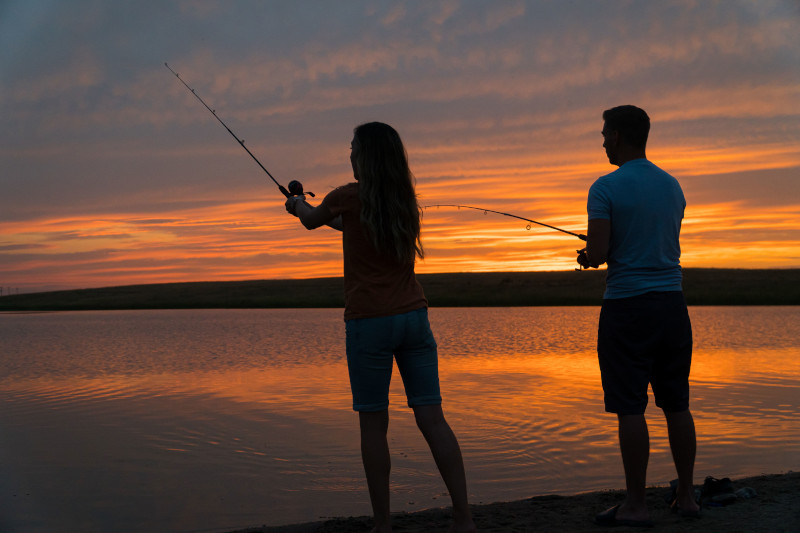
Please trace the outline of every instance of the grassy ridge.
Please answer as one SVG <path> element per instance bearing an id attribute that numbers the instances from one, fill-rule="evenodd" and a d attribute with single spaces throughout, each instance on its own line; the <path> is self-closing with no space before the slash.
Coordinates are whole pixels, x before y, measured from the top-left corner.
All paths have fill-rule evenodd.
<path id="1" fill-rule="evenodd" d="M 318 278 L 302 280 L 266 280 L 223 282 L 196 282 L 125 286 L 0 296 L 0 311 L 217 308 L 310 308 L 343 307 L 343 278 Z M 605 271 L 418 274 L 431 307 L 599 305 L 604 289 Z M 800 305 L 800 269 L 771 270 L 715 269 L 690 269 L 684 269 L 684 290 L 689 305 Z"/>

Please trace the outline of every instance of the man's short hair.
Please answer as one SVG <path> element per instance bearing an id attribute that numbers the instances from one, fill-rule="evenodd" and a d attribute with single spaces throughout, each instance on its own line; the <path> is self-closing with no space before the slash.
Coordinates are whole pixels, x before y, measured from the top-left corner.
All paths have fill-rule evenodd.
<path id="1" fill-rule="evenodd" d="M 650 120 L 646 112 L 642 109 L 632 105 L 622 105 L 607 110 L 603 112 L 603 119 L 606 123 L 607 128 L 617 131 L 623 141 L 632 146 L 638 148 L 645 148 L 647 142 L 650 126 Z"/>

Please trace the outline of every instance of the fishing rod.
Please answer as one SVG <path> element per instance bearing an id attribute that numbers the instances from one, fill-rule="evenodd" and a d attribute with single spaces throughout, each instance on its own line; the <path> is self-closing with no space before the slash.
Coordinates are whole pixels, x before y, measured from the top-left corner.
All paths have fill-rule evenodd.
<path id="1" fill-rule="evenodd" d="M 278 187 L 281 193 L 287 197 L 296 196 L 307 194 L 313 197 L 315 196 L 311 191 L 304 192 L 302 184 L 296 180 L 290 181 L 288 185 L 288 189 L 281 185 L 255 156 L 245 145 L 244 140 L 240 139 L 217 115 L 215 111 L 207 105 L 205 101 L 189 86 L 165 61 L 165 65 L 178 79 L 203 105 L 237 141 L 241 146 L 273 181 Z"/>
<path id="2" fill-rule="evenodd" d="M 454 204 L 436 204 L 438 205 L 426 206 L 424 208 L 435 207 L 450 207 L 463 208 L 481 211 L 485 214 L 489 212 L 522 220 L 529 223 L 526 227 L 529 231 L 531 228 L 530 223 L 531 223 L 543 226 L 568 234 L 575 236 L 584 241 L 588 238 L 584 235 L 575 233 L 547 224 L 512 214 L 489 209 L 464 205 Z"/>

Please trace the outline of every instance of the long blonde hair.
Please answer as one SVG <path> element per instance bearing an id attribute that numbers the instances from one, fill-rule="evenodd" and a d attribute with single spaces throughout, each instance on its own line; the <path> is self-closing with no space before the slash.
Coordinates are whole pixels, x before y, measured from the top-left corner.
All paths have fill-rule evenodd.
<path id="1" fill-rule="evenodd" d="M 421 212 L 414 186 L 414 177 L 409 168 L 407 154 L 399 135 L 391 126 L 377 121 L 357 126 L 354 131 L 354 142 L 353 162 L 359 185 L 359 193 L 361 204 L 361 222 L 376 249 L 380 252 L 392 255 L 400 262 L 413 262 L 416 256 L 425 257 L 420 237 L 420 224 Z"/>

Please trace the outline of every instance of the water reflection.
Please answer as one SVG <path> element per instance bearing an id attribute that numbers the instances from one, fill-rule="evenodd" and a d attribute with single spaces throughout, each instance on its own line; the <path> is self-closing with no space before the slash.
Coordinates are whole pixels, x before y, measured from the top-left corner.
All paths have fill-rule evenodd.
<path id="1" fill-rule="evenodd" d="M 90 312 L 1 316 L 0 330 L 5 355 L 0 361 L 0 490 L 18 497 L 0 499 L 0 517 L 26 531 L 85 529 L 127 531 L 221 529 L 318 519 L 323 516 L 370 513 L 358 448 L 357 420 L 350 407 L 340 310 Z M 543 493 L 568 493 L 622 486 L 614 416 L 604 413 L 595 352 L 597 308 L 514 308 L 510 309 L 431 309 L 431 320 L 440 345 L 440 369 L 446 413 L 463 447 L 472 498 L 475 503 L 515 499 Z M 799 310 L 795 308 L 691 308 L 695 337 L 692 400 L 699 437 L 697 475 L 737 476 L 796 469 L 800 460 L 800 411 Z M 393 509 L 410 510 L 449 504 L 443 486 L 406 404 L 397 372 L 391 390 L 390 443 L 393 455 Z M 649 482 L 663 484 L 674 477 L 663 420 L 651 401 L 650 412 L 652 449 Z"/>

